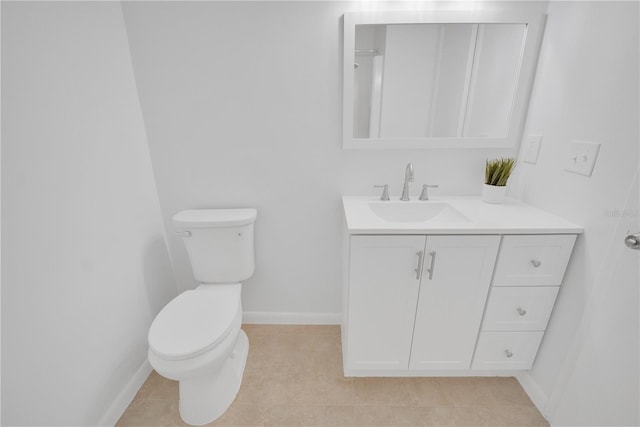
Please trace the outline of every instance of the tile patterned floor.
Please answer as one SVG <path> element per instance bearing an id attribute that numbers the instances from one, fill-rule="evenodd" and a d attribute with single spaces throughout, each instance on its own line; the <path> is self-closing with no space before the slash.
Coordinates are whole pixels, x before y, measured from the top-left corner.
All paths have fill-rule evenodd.
<path id="1" fill-rule="evenodd" d="M 230 409 L 210 426 L 278 426 L 533 426 L 549 426 L 514 378 L 344 378 L 342 374 L 340 331 L 337 326 L 245 325 L 244 329 L 249 337 L 250 349 L 241 389 Z M 178 384 L 153 372 L 119 421 L 117 426 L 185 426 L 178 415 Z"/>

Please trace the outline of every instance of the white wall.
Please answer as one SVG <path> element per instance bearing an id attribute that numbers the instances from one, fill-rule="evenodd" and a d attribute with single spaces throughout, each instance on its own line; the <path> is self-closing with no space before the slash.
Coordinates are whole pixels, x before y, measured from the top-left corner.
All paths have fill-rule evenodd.
<path id="1" fill-rule="evenodd" d="M 323 319 L 340 312 L 341 262 L 341 195 L 378 195 L 372 184 L 389 184 L 392 197 L 400 197 L 406 162 L 414 162 L 416 177 L 411 193 L 417 198 L 423 183 L 440 184 L 433 196 L 480 194 L 486 157 L 517 154 L 509 150 L 342 151 L 342 103 L 341 98 L 342 34 L 341 14 L 364 6 L 359 3 L 327 2 L 259 2 L 126 2 L 123 9 L 165 224 L 172 234 L 171 215 L 185 208 L 251 206 L 258 208 L 256 227 L 256 273 L 243 287 L 244 312 L 303 313 Z M 169 239 L 180 287 L 187 288 L 194 283 L 182 241 L 172 235 Z"/>
<path id="2" fill-rule="evenodd" d="M 176 292 L 164 239 L 162 223 L 120 5 L 116 3 L 78 2 L 2 2 L 2 379 L 2 425 L 95 425 L 117 400 L 146 362 L 146 335 L 153 316 Z"/>
<path id="3" fill-rule="evenodd" d="M 585 227 L 585 234 L 579 238 L 536 362 L 530 374 L 542 397 L 543 411 L 555 425 L 639 425 L 638 412 L 638 257 L 612 257 L 610 253 L 622 247 L 625 230 L 620 231 L 620 214 L 624 212 L 632 184 L 636 185 L 639 151 L 639 33 L 638 2 L 550 2 L 545 36 L 525 133 L 544 135 L 537 165 L 522 163 L 518 166 L 520 191 L 526 202 L 560 215 Z M 572 140 L 596 141 L 602 144 L 592 176 L 587 177 L 566 172 L 567 144 Z M 636 231 L 639 227 L 637 197 L 622 220 L 631 222 Z M 624 269 L 618 276 L 611 274 L 612 269 Z"/>

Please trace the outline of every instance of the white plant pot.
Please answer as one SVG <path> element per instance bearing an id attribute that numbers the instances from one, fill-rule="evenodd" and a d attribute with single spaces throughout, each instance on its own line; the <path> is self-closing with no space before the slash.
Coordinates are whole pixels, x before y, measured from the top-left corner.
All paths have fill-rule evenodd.
<path id="1" fill-rule="evenodd" d="M 483 184 L 482 201 L 486 203 L 499 204 L 503 202 L 505 198 L 506 192 L 506 186 L 495 186 L 491 185 Z"/>

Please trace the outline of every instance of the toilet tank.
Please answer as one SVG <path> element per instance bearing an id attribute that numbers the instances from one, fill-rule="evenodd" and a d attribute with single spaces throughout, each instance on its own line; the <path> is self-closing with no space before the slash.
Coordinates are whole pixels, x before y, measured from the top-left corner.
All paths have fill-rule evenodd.
<path id="1" fill-rule="evenodd" d="M 179 212 L 172 218 L 178 234 L 182 235 L 189 257 L 195 279 L 200 283 L 231 283 L 240 282 L 251 277 L 254 271 L 254 240 L 253 233 L 254 223 L 257 213 L 256 209 L 202 209 L 198 210 L 187 210 Z"/>

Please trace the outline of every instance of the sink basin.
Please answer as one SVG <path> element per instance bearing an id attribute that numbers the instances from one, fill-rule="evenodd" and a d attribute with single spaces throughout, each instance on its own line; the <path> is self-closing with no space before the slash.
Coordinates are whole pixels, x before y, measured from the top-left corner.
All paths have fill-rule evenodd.
<path id="1" fill-rule="evenodd" d="M 383 220 L 391 222 L 424 222 L 428 221 L 449 222 L 467 222 L 470 220 L 457 210 L 446 203 L 440 202 L 398 202 L 381 201 L 377 202 L 371 202 L 368 204 L 371 211 L 378 217 Z"/>

